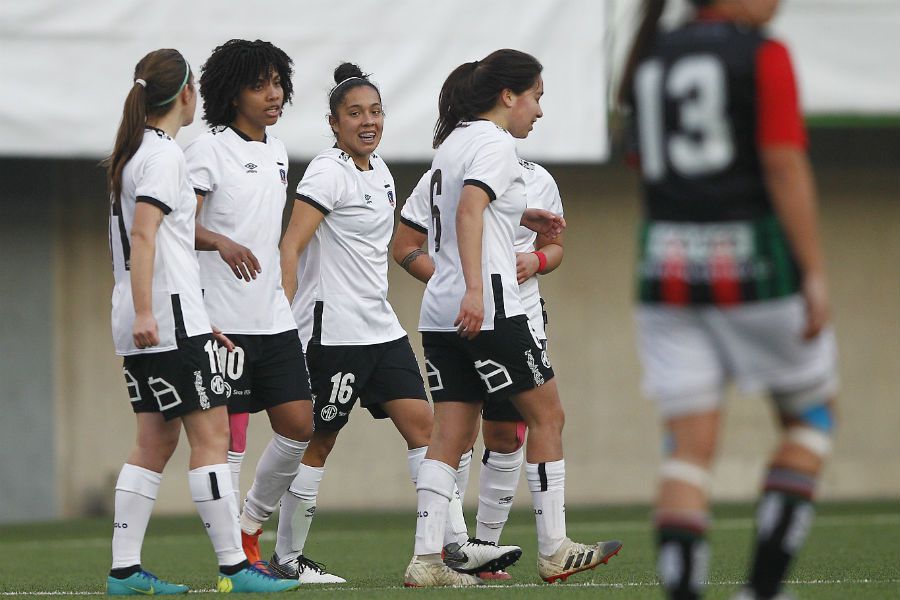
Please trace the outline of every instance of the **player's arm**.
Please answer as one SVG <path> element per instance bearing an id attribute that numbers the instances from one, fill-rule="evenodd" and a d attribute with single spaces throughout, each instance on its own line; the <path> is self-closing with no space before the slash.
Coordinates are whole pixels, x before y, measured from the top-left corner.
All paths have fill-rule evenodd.
<path id="1" fill-rule="evenodd" d="M 305 250 L 325 215 L 316 205 L 307 202 L 301 195 L 295 201 L 288 226 L 280 245 L 280 254 L 282 277 L 282 285 L 288 301 L 292 302 L 298 288 L 297 273 L 298 259 Z"/>
<path id="2" fill-rule="evenodd" d="M 488 194 L 480 187 L 468 184 L 463 186 L 456 214 L 456 224 L 459 256 L 466 286 L 466 291 L 461 302 L 459 313 L 454 323 L 462 337 L 472 339 L 480 333 L 484 315 L 482 260 L 483 213 L 490 201 Z"/>
<path id="3" fill-rule="evenodd" d="M 195 228 L 195 249 L 203 251 L 218 251 L 222 259 L 232 270 L 237 278 L 242 278 L 248 282 L 256 278 L 257 274 L 261 272 L 261 266 L 258 260 L 249 248 L 235 242 L 226 236 L 209 230 L 199 223 L 199 217 L 200 211 L 206 194 L 197 193 L 197 204 Z"/>
<path id="4" fill-rule="evenodd" d="M 428 282 L 434 272 L 434 263 L 423 247 L 427 240 L 427 230 L 423 231 L 414 227 L 402 219 L 398 224 L 392 245 L 392 256 L 396 262 L 415 278 L 424 283 Z"/>
<path id="5" fill-rule="evenodd" d="M 564 236 L 561 234 L 552 239 L 539 234 L 535 242 L 535 252 L 517 253 L 516 257 L 517 265 L 517 278 L 519 285 L 536 274 L 546 274 L 553 271 L 561 264 L 564 254 Z"/>
<path id="6" fill-rule="evenodd" d="M 760 159 L 764 180 L 775 209 L 802 273 L 802 290 L 807 310 L 807 321 L 803 336 L 807 340 L 816 336 L 828 322 L 830 310 L 824 262 L 819 235 L 817 199 L 812 172 L 806 151 L 806 136 L 802 121 L 792 66 L 786 49 L 779 42 L 767 41 L 760 49 L 757 59 L 757 139 L 760 150 Z"/>
<path id="7" fill-rule="evenodd" d="M 155 255 L 156 235 L 164 217 L 164 211 L 154 203 L 139 201 L 136 202 L 134 219 L 131 231 L 131 243 L 130 274 L 135 318 L 133 326 L 133 337 L 135 345 L 139 348 L 146 348 L 158 345 L 160 341 L 157 323 L 153 314 L 152 297 L 152 285 Z"/>

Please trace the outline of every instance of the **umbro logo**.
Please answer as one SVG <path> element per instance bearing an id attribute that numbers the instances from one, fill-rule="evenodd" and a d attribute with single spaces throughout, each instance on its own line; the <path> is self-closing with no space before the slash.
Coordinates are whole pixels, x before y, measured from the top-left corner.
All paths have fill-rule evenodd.
<path id="1" fill-rule="evenodd" d="M 372 203 L 371 197 L 369 194 L 365 194 L 365 201 L 367 205 L 373 204 Z"/>
<path id="2" fill-rule="evenodd" d="M 514 496 L 508 496 L 498 499 L 498 504 L 511 504 L 514 498 Z"/>
<path id="3" fill-rule="evenodd" d="M 249 162 L 243 166 L 248 170 L 245 172 L 250 173 L 257 173 L 257 171 L 258 165 L 255 164 L 251 162 Z"/>

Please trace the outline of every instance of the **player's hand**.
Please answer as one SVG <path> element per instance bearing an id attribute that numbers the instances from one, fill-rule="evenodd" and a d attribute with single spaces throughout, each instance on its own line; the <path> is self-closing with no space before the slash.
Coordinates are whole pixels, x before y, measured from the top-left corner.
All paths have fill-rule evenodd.
<path id="1" fill-rule="evenodd" d="M 525 253 L 516 253 L 517 282 L 521 284 L 528 279 L 536 274 L 540 266 L 540 262 L 536 254 L 532 252 Z"/>
<path id="2" fill-rule="evenodd" d="M 220 346 L 226 348 L 228 352 L 232 352 L 235 348 L 235 345 L 221 330 L 214 326 L 211 326 L 213 336 Z"/>
<path id="3" fill-rule="evenodd" d="M 483 321 L 484 315 L 483 295 L 481 290 L 475 291 L 466 291 L 461 303 L 459 313 L 453 325 L 457 327 L 458 334 L 465 339 L 474 339 L 480 332 Z"/>
<path id="4" fill-rule="evenodd" d="M 554 239 L 562 233 L 566 226 L 565 220 L 562 216 L 543 209 L 529 208 L 524 211 L 521 219 L 520 224 L 533 231 L 550 239 Z"/>
<path id="5" fill-rule="evenodd" d="M 256 279 L 258 273 L 261 273 L 261 267 L 258 260 L 250 249 L 231 240 L 223 236 L 216 242 L 216 247 L 222 259 L 232 270 L 236 277 L 241 278 L 248 282 Z"/>
<path id="6" fill-rule="evenodd" d="M 802 291 L 806 307 L 806 324 L 802 335 L 804 340 L 809 340 L 817 336 L 822 330 L 830 319 L 830 302 L 827 289 L 827 285 L 824 275 L 818 274 L 808 274 L 803 278 Z"/>
<path id="7" fill-rule="evenodd" d="M 133 340 L 137 348 L 142 349 L 157 346 L 160 342 L 157 323 L 152 314 L 137 314 L 133 324 Z"/>

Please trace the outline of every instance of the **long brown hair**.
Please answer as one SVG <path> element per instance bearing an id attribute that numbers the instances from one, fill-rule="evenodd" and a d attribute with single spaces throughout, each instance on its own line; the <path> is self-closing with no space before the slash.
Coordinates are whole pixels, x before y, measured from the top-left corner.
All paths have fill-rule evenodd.
<path id="1" fill-rule="evenodd" d="M 107 181 L 112 203 L 117 204 L 120 200 L 122 185 L 122 172 L 126 164 L 140 148 L 147 117 L 166 115 L 175 105 L 175 100 L 192 75 L 187 60 L 175 49 L 160 49 L 149 53 L 140 60 L 135 67 L 133 84 L 125 101 L 122 116 L 112 153 L 101 164 L 107 171 Z"/>

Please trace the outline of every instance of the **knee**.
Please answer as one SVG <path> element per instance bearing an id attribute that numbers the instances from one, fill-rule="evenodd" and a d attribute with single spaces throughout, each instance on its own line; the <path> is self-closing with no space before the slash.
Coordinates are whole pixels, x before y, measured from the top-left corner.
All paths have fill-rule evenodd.
<path id="1" fill-rule="evenodd" d="M 338 432 L 326 432 L 325 434 L 319 433 L 314 433 L 311 437 L 309 445 L 303 455 L 302 463 L 308 466 L 319 467 L 324 466 L 328 456 L 335 446 Z"/>
<path id="2" fill-rule="evenodd" d="M 485 448 L 493 452 L 508 454 L 515 452 L 521 445 L 521 441 L 518 434 L 519 422 L 491 421 L 483 421 L 483 435 Z"/>

